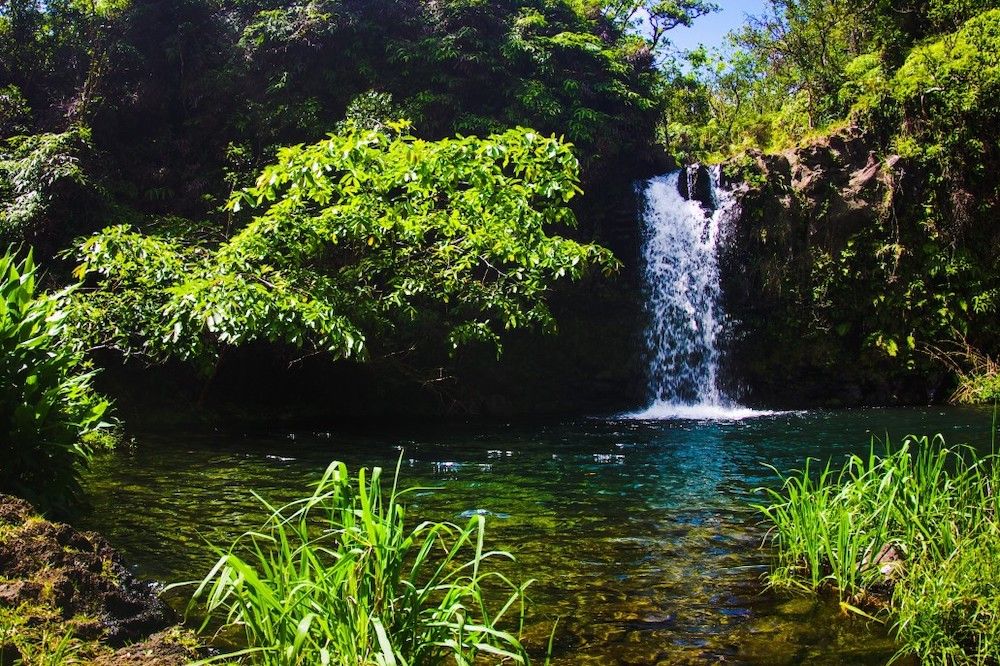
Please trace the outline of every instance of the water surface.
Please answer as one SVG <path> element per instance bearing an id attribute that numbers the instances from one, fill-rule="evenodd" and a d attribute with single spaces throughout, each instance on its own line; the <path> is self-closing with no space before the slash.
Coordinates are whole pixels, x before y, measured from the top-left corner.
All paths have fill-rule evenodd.
<path id="1" fill-rule="evenodd" d="M 896 649 L 880 626 L 840 617 L 834 605 L 767 592 L 760 581 L 768 562 L 763 528 L 750 505 L 761 498 L 753 490 L 776 481 L 767 464 L 785 470 L 798 466 L 807 455 L 824 459 L 867 450 L 872 435 L 943 432 L 951 442 L 972 442 L 989 447 L 990 411 L 939 409 L 787 413 L 734 421 L 587 419 L 562 423 L 365 424 L 313 432 L 247 433 L 150 433 L 97 462 L 88 482 L 94 508 L 85 518 L 86 526 L 103 532 L 145 576 L 168 582 L 199 578 L 212 561 L 205 540 L 227 540 L 263 519 L 251 489 L 276 502 L 302 495 L 332 459 L 344 460 L 352 470 L 362 465 L 392 467 L 402 454 L 404 485 L 430 485 L 440 489 L 410 496 L 410 516 L 461 521 L 475 512 L 487 514 L 492 545 L 512 551 L 518 557 L 517 575 L 538 580 L 531 588 L 533 609 L 528 633 L 532 644 L 544 647 L 553 619 L 559 617 L 554 664 L 884 664 Z"/>

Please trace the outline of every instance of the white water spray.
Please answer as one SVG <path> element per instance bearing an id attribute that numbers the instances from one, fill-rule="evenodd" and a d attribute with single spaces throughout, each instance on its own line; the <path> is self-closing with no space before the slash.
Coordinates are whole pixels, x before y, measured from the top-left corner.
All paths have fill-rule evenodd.
<path id="1" fill-rule="evenodd" d="M 717 167 L 711 170 L 711 206 L 706 208 L 700 201 L 684 199 L 678 187 L 680 177 L 688 178 L 686 191 L 693 192 L 696 185 L 693 174 L 685 170 L 652 179 L 645 184 L 644 241 L 645 278 L 650 321 L 646 333 L 646 342 L 650 355 L 648 374 L 649 405 L 630 417 L 642 419 L 739 419 L 768 414 L 741 407 L 725 396 L 719 387 L 719 340 L 724 320 L 722 309 L 718 255 L 720 239 L 725 225 L 739 210 L 733 194 L 718 187 L 720 173 Z"/>

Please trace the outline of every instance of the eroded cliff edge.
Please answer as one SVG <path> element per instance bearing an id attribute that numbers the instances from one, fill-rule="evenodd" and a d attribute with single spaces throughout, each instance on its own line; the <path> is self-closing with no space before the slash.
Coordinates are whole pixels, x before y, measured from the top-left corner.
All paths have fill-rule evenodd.
<path id="1" fill-rule="evenodd" d="M 832 135 L 777 154 L 749 152 L 723 163 L 723 186 L 735 190 L 740 202 L 740 215 L 729 224 L 721 262 L 725 309 L 729 316 L 725 360 L 730 393 L 752 403 L 779 406 L 922 404 L 945 399 L 950 388 L 948 373 L 930 358 L 925 347 L 941 337 L 948 321 L 925 321 L 934 308 L 968 309 L 960 282 L 965 278 L 951 264 L 966 261 L 956 241 L 976 245 L 975 235 L 951 228 L 947 237 L 928 227 L 925 211 L 926 177 L 917 161 L 880 149 L 880 141 L 851 126 Z M 983 249 L 996 243 L 991 230 L 978 246 Z"/>

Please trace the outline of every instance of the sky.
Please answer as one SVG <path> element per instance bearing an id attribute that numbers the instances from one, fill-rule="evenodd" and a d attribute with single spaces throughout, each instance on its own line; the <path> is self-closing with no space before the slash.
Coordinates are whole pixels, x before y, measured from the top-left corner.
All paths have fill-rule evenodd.
<path id="1" fill-rule="evenodd" d="M 696 19 L 690 28 L 681 26 L 670 31 L 667 36 L 678 49 L 685 50 L 693 49 L 700 44 L 712 47 L 721 45 L 726 34 L 744 23 L 747 14 L 755 15 L 763 12 L 765 0 L 715 0 L 721 9 L 717 12 Z"/>

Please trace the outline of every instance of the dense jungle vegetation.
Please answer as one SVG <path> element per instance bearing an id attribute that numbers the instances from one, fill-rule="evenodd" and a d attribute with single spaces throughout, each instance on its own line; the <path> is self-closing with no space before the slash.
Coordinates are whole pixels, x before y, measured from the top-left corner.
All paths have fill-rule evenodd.
<path id="1" fill-rule="evenodd" d="M 69 272 L 83 259 L 91 276 L 98 272 L 89 248 L 76 255 L 79 239 L 112 226 L 210 252 L 252 222 L 255 207 L 235 203 L 233 195 L 252 185 L 281 147 L 322 140 L 328 133 L 379 132 L 376 142 L 444 139 L 449 137 L 501 135 L 517 127 L 529 127 L 539 136 L 539 150 L 558 150 L 562 180 L 539 197 L 566 203 L 583 188 L 595 191 L 612 182 L 628 189 L 631 180 L 661 159 L 653 139 L 661 111 L 664 79 L 656 65 L 671 27 L 687 24 L 711 8 L 701 0 L 662 3 L 406 2 L 122 2 L 5 2 L 0 13 L 0 132 L 4 146 L 0 160 L 1 235 L 4 242 L 31 245 L 54 285 L 77 281 Z M 455 358 L 447 321 L 430 333 L 431 317 L 456 318 L 441 311 L 414 324 L 407 308 L 420 310 L 426 284 L 384 283 L 386 264 L 369 278 L 380 310 L 407 292 L 396 313 L 411 323 L 368 337 L 367 356 L 411 384 L 451 375 Z M 489 330 L 549 319 L 539 308 L 519 313 L 481 293 L 472 298 L 492 310 L 460 332 L 460 337 L 487 338 Z M 410 156 L 437 154 L 441 168 L 466 151 L 462 144 L 427 150 L 417 141 Z M 278 368 L 304 355 L 274 344 L 257 346 Z M 539 219 L 559 233 L 573 232 L 569 214 L 545 212 Z M 370 248 L 391 250 L 396 232 L 376 226 Z M 426 253 L 395 257 L 380 255 L 400 271 L 417 267 Z M 169 277 L 149 275 L 155 283 L 133 283 L 129 298 L 169 285 Z M 257 331 L 239 341 L 298 338 L 294 332 Z M 449 210 L 448 192 L 427 190 L 424 203 Z M 348 261 L 365 246 L 342 243 L 333 262 Z M 593 241 L 597 221 L 589 216 L 575 238 Z M 212 370 L 203 368 L 182 390 L 196 392 Z M 421 173 L 421 179 L 461 179 L 462 173 Z M 82 326 L 105 319 L 92 302 Z M 371 181 L 361 186 L 393 195 L 389 182 Z M 134 327 L 112 333 L 117 340 L 150 332 Z M 657 35 L 646 39 L 636 27 L 639 20 L 656 27 Z M 332 311 L 313 315 L 310 326 L 343 326 L 323 321 Z M 573 157 L 546 138 L 553 135 L 572 147 Z M 391 158 L 407 159 L 401 145 L 392 144 Z M 494 271 L 478 259 L 467 271 Z M 451 308 L 474 305 L 451 294 Z M 517 275 L 529 292 L 544 287 Z M 354 342 L 336 346 L 356 358 Z M 141 300 L 152 308 L 164 305 L 155 297 Z M 466 188 L 457 181 L 428 188 Z M 351 229 L 357 241 L 364 241 L 364 229 Z M 386 312 L 365 315 L 385 323 Z M 355 277 L 374 264 L 352 268 Z M 530 224 L 512 216 L 504 224 Z M 485 193 L 480 205 L 496 207 Z M 329 261 L 329 248 L 314 259 Z"/>
<path id="2" fill-rule="evenodd" d="M 719 49 L 676 50 L 670 34 L 718 8 L 707 0 L 0 0 L 0 243 L 8 248 L 0 262 L 0 491 L 28 498 L 41 512 L 66 516 L 82 498 L 81 473 L 95 452 L 115 443 L 110 397 L 127 399 L 136 376 L 155 364 L 183 377 L 190 404 L 202 405 L 227 358 L 276 359 L 281 367 L 320 356 L 330 363 L 385 363 L 408 383 L 425 388 L 461 367 L 465 358 L 497 360 L 510 344 L 522 353 L 572 309 L 596 339 L 634 308 L 636 230 L 603 220 L 602 211 L 630 200 L 633 181 L 691 162 L 723 163 L 728 184 L 741 190 L 745 290 L 768 307 L 743 312 L 741 339 L 772 376 L 781 356 L 804 368 L 930 378 L 965 402 L 990 402 L 1000 397 L 1000 272 L 996 215 L 1000 199 L 1000 5 L 994 0 L 771 0 Z M 526 586 L 484 569 L 507 554 L 483 550 L 483 521 L 405 525 L 395 489 L 384 496 L 378 480 L 334 465 L 309 499 L 273 510 L 266 532 L 250 532 L 221 558 L 195 595 L 245 630 L 248 652 L 270 663 L 470 663 L 485 654 L 516 664 L 529 661 L 514 626 Z M 907 649 L 939 663 L 996 663 L 1000 618 L 990 591 L 968 584 L 981 562 L 996 570 L 996 459 L 910 453 L 906 449 L 849 463 L 839 478 L 793 476 L 764 513 L 776 523 L 781 564 L 771 583 L 836 591 L 853 612 L 863 592 L 880 592 Z M 907 585 L 896 585 L 868 565 L 885 547 L 901 558 L 921 552 Z M 875 178 L 861 223 L 841 227 L 833 209 L 845 189 L 863 190 Z M 866 154 L 849 184 L 825 180 L 859 145 Z M 975 626 L 933 611 L 958 597 L 977 611 Z M 330 545 L 309 539 L 309 513 L 329 515 Z M 603 356 L 584 350 L 594 364 L 629 370 L 620 348 Z M 499 583 L 509 597 L 496 611 L 487 607 L 482 589 Z M 25 623 L 0 614 L 0 665 L 6 636 Z M 315 611 L 343 598 L 345 585 L 355 592 L 332 619 Z M 811 191 L 795 168 L 816 163 Z M 544 350 L 522 361 L 541 375 Z M 888 486 L 911 493 L 901 500 L 883 501 Z M 862 514 L 871 530 L 847 538 Z M 626 392 L 612 377 L 603 395 Z M 321 566 L 330 552 L 343 567 Z"/>
<path id="3" fill-rule="evenodd" d="M 746 273 L 757 273 L 750 298 L 768 303 L 763 312 L 747 316 L 758 339 L 742 352 L 767 359 L 771 349 L 793 348 L 793 362 L 781 351 L 787 368 L 800 366 L 830 382 L 848 366 L 866 366 L 864 383 L 906 384 L 906 377 L 958 374 L 961 381 L 954 399 L 974 403 L 996 398 L 998 264 L 995 213 L 998 202 L 997 161 L 1000 61 L 997 56 L 1000 13 L 992 1 L 849 2 L 819 1 L 769 1 L 767 11 L 730 36 L 728 48 L 688 52 L 685 72 L 673 80 L 661 128 L 666 146 L 681 159 L 726 160 L 732 176 L 749 187 L 740 237 Z M 949 384 L 939 379 L 920 383 L 925 394 L 946 397 Z M 756 376 L 773 374 L 776 360 L 764 361 Z"/>
<path id="4" fill-rule="evenodd" d="M 391 376 L 460 393 L 486 373 L 498 331 L 553 321 L 541 308 L 479 294 L 479 316 L 455 313 L 424 279 L 441 275 L 401 277 L 428 250 L 355 262 L 369 233 L 373 251 L 391 247 L 381 228 L 352 228 L 353 241 L 315 253 L 310 261 L 351 262 L 341 281 L 350 281 L 376 264 L 356 313 L 333 307 L 328 293 L 317 300 L 328 311 L 308 313 L 292 302 L 281 279 L 242 296 L 295 315 L 272 331 L 258 322 L 207 323 L 222 286 L 207 273 L 240 279 L 231 251 L 261 208 L 243 195 L 282 147 L 371 130 L 384 142 L 495 135 L 523 126 L 567 142 L 580 168 L 563 161 L 562 194 L 583 224 L 545 212 L 539 220 L 575 240 L 611 246 L 625 263 L 622 280 L 586 279 L 605 319 L 640 320 L 631 298 L 637 230 L 606 211 L 628 208 L 630 183 L 680 162 L 732 160 L 727 170 L 750 186 L 746 216 L 774 217 L 766 203 L 790 194 L 807 202 L 787 221 L 788 251 L 759 235 L 740 261 L 759 273 L 747 291 L 763 294 L 767 313 L 736 311 L 761 367 L 736 369 L 753 385 L 779 369 L 766 350 L 795 342 L 796 367 L 822 374 L 863 358 L 861 384 L 913 382 L 936 394 L 956 374 L 963 379 L 960 398 L 982 401 L 993 397 L 992 358 L 997 354 L 995 237 L 991 222 L 996 200 L 996 17 L 990 0 L 854 3 L 829 0 L 771 0 L 720 48 L 679 52 L 670 46 L 670 32 L 714 10 L 708 1 L 627 2 L 6 2 L 0 10 L 0 241 L 32 247 L 54 288 L 80 280 L 99 293 L 74 319 L 105 365 L 119 363 L 110 347 L 150 361 L 198 356 L 198 372 L 178 390 L 204 395 L 219 365 L 191 347 L 254 347 L 277 368 L 321 348 L 377 362 L 376 385 Z M 891 182 L 874 194 L 863 229 L 800 232 L 826 217 L 838 185 L 821 173 L 819 194 L 799 192 L 752 155 L 780 151 L 855 127 Z M 163 291 L 179 289 L 175 274 L 132 274 L 85 237 L 112 228 L 106 241 L 157 255 L 160 238 L 204 263 L 201 288 L 188 279 L 187 311 L 122 320 L 119 304 L 137 299 L 148 316 L 171 306 Z M 595 396 L 628 395 L 638 355 L 615 351 L 612 373 L 588 362 L 597 350 L 624 342 L 592 319 L 577 322 L 581 291 L 556 291 L 571 329 L 592 331 L 572 338 L 581 349 L 550 372 L 608 376 Z M 914 400 L 919 391 L 862 390 L 868 401 Z M 494 389 L 508 394 L 531 375 L 529 362 Z M 306 270 L 320 278 L 324 270 L 289 256 L 277 274 Z M 338 343 L 308 334 L 326 326 L 350 335 Z M 382 204 L 352 199 L 358 214 L 383 215 Z M 455 337 L 489 342 L 456 355 Z M 427 380 L 451 377 L 460 367 L 467 380 L 460 386 Z M 196 340 L 198 319 L 209 327 L 216 342 Z M 519 354 L 544 346 L 531 337 L 519 339 Z M 153 328 L 180 325 L 173 343 Z M 549 286 L 517 276 L 536 295 Z M 116 322 L 103 338 L 95 332 L 106 320 Z M 364 191 L 390 187 L 362 178 Z M 813 241 L 823 234 L 839 236 L 831 243 Z"/>

